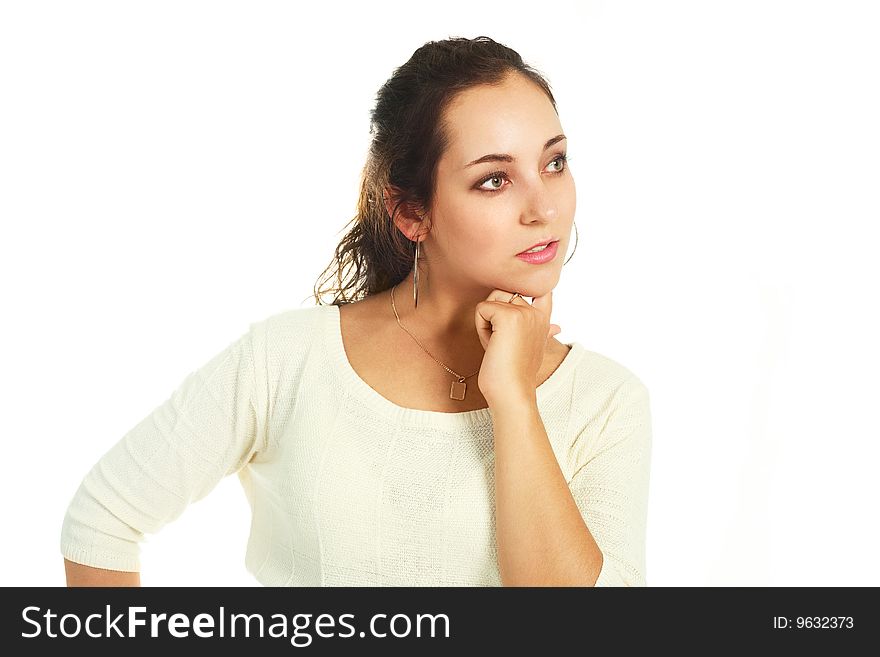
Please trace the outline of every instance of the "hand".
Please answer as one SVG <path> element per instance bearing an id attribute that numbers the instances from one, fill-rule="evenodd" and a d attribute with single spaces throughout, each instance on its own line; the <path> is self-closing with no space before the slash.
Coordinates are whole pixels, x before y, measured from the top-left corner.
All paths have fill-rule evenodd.
<path id="1" fill-rule="evenodd" d="M 507 302 L 514 293 L 495 288 L 485 300 L 477 304 L 475 312 L 476 329 L 485 352 L 480 369 L 478 384 L 481 392 L 491 407 L 507 399 L 522 400 L 532 398 L 537 385 L 538 374 L 543 361 L 549 339 L 561 331 L 559 325 L 549 324 L 552 307 L 552 290 L 540 297 L 534 297 L 531 305 L 522 297 L 515 298 L 512 303 Z"/>

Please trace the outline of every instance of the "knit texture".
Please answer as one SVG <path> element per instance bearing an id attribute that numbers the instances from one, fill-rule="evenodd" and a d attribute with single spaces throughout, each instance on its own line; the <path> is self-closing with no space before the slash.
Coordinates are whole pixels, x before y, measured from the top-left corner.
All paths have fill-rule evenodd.
<path id="1" fill-rule="evenodd" d="M 188 505 L 206 496 L 223 477 L 237 473 L 253 514 L 244 565 L 257 581 L 268 586 L 501 586 L 495 538 L 494 448 L 491 410 L 446 413 L 400 407 L 376 392 L 354 371 L 344 350 L 337 305 L 290 309 L 249 325 L 249 330 L 184 379 L 177 389 L 106 452 L 85 476 L 68 507 L 61 529 L 61 553 L 72 562 L 111 570 L 140 571 L 140 541 L 180 516 Z M 595 586 L 646 586 L 645 554 L 651 444 L 649 394 L 642 382 L 622 365 L 573 341 L 567 357 L 536 391 L 537 405 L 553 450 L 581 514 L 605 559 Z"/>

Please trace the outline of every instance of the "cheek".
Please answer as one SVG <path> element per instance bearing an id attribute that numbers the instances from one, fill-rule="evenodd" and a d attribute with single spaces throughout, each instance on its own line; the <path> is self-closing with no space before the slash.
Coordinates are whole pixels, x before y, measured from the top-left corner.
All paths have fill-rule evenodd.
<path id="1" fill-rule="evenodd" d="M 481 255 L 488 255 L 495 251 L 502 245 L 504 237 L 501 227 L 496 225 L 484 214 L 471 216 L 469 220 L 457 223 L 454 241 L 454 250 L 459 260 L 472 259 Z"/>
<path id="2" fill-rule="evenodd" d="M 568 176 L 563 180 L 564 184 L 560 186 L 556 198 L 557 204 L 562 218 L 574 211 L 576 204 L 576 186 L 573 177 Z"/>
<path id="3" fill-rule="evenodd" d="M 445 236 L 448 247 L 458 255 L 458 259 L 473 257 L 475 253 L 488 252 L 498 248 L 498 241 L 504 239 L 504 224 L 509 220 L 509 210 L 506 214 L 500 204 L 493 205 L 475 196 L 463 195 L 444 204 L 443 211 L 443 219 Z"/>

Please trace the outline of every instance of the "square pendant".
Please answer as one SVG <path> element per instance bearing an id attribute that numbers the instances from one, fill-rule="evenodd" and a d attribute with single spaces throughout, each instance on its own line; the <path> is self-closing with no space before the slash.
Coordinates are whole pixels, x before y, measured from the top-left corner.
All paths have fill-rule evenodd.
<path id="1" fill-rule="evenodd" d="M 451 383 L 450 397 L 451 399 L 460 400 L 464 400 L 466 392 L 466 382 L 461 382 L 455 381 Z"/>

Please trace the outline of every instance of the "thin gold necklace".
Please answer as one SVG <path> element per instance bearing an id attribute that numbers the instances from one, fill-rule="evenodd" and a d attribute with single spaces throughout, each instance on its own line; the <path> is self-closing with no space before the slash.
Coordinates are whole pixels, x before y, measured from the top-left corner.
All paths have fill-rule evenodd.
<path id="1" fill-rule="evenodd" d="M 462 376 L 453 371 L 437 359 L 419 342 L 417 338 L 402 325 L 394 302 L 394 292 L 396 285 L 391 288 L 391 305 L 398 323 L 400 327 L 410 335 L 421 348 L 448 372 L 454 376 L 457 380 L 452 382 L 450 392 L 450 398 L 456 400 L 464 400 L 466 393 L 466 385 L 465 380 L 479 373 L 479 371 L 467 376 Z"/>

